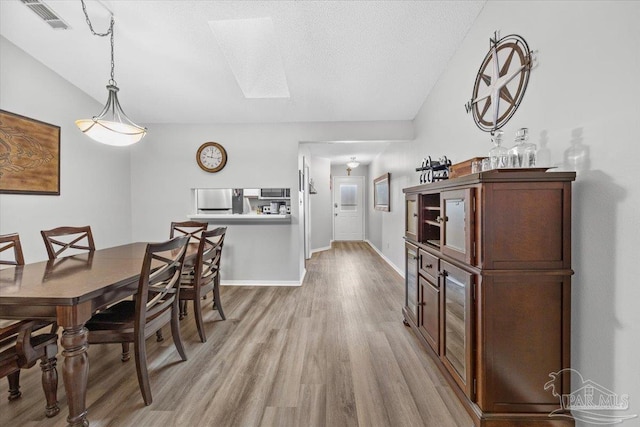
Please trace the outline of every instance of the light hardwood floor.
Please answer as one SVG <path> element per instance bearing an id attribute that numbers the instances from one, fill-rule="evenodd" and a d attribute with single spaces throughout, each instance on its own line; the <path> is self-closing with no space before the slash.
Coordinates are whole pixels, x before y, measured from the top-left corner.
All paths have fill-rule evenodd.
<path id="1" fill-rule="evenodd" d="M 223 322 L 207 303 L 204 316 L 208 341 L 203 344 L 199 341 L 192 312 L 180 324 L 188 359 L 181 363 L 166 327 L 164 343 L 147 340 L 153 404 L 145 408 L 138 386 L 133 359 L 126 363 L 120 362 L 120 345 L 93 345 L 90 349 L 90 370 L 87 401 L 90 426 L 247 426 L 471 426 L 472 422 L 420 342 L 402 322 L 403 280 L 364 242 L 338 242 L 329 250 L 315 254 L 308 263 L 305 281 L 301 287 L 222 287 L 221 291 L 227 320 Z M 62 412 L 52 420 L 44 417 L 45 402 L 40 383 L 40 370 L 37 366 L 21 374 L 22 398 L 11 403 L 6 399 L 7 381 L 1 381 L 0 426 L 66 426 L 67 406 L 61 375 L 58 394 Z"/>

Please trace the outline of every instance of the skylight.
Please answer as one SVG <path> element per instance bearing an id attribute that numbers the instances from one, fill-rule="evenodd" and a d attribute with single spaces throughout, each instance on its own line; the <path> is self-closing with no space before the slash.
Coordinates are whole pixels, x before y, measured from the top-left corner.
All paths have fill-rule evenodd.
<path id="1" fill-rule="evenodd" d="M 277 45 L 273 22 L 270 17 L 246 19 L 209 21 L 209 25 L 243 93 L 246 98 L 288 98 L 290 95 L 282 59 Z"/>

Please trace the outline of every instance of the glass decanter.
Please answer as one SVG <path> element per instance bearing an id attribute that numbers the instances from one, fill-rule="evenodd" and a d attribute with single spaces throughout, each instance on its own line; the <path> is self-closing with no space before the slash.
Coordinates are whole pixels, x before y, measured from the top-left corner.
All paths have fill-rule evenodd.
<path id="1" fill-rule="evenodd" d="M 492 142 L 494 143 L 494 147 L 489 151 L 489 155 L 491 167 L 491 169 L 499 169 L 508 167 L 508 149 L 502 146 L 501 147 L 503 132 L 502 130 L 497 130 L 492 133 Z"/>
<path id="2" fill-rule="evenodd" d="M 528 142 L 528 128 L 521 128 L 516 133 L 515 145 L 508 151 L 509 167 L 516 168 L 526 168 L 535 167 L 536 161 L 536 154 L 537 148 L 535 144 Z"/>

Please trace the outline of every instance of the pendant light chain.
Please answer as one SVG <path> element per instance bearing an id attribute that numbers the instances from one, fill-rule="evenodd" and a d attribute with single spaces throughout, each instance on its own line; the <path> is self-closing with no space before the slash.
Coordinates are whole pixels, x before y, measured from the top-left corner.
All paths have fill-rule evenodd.
<path id="1" fill-rule="evenodd" d="M 83 12 L 85 16 L 87 24 L 92 34 L 96 36 L 103 37 L 110 36 L 111 60 L 111 78 L 106 87 L 108 91 L 108 99 L 102 111 L 96 116 L 94 116 L 90 119 L 80 119 L 75 121 L 80 131 L 95 141 L 109 145 L 118 146 L 127 146 L 138 142 L 146 135 L 147 129 L 134 123 L 124 112 L 118 100 L 118 93 L 119 89 L 114 79 L 115 68 L 114 51 L 114 28 L 115 20 L 112 13 L 110 17 L 110 23 L 107 31 L 103 33 L 99 33 L 95 31 L 87 12 L 85 1 L 81 0 Z"/>
<path id="2" fill-rule="evenodd" d="M 101 37 L 105 37 L 110 35 L 111 61 L 111 78 L 109 82 L 110 84 L 117 85 L 114 78 L 114 70 L 115 66 L 114 57 L 114 19 L 112 14 L 111 16 L 109 29 L 104 33 L 97 33 L 94 29 L 87 12 L 86 7 L 84 0 L 81 0 L 83 11 L 88 25 L 93 35 Z"/>

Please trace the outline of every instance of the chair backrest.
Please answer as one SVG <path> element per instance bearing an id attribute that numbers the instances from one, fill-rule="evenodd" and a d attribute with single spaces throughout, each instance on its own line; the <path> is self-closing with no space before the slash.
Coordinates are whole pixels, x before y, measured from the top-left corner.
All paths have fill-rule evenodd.
<path id="1" fill-rule="evenodd" d="M 186 221 L 182 222 L 171 222 L 170 238 L 181 235 L 186 235 L 190 236 L 190 238 L 199 242 L 201 233 L 206 230 L 208 226 L 208 222 L 190 221 Z"/>
<path id="2" fill-rule="evenodd" d="M 91 251 L 95 251 L 95 246 L 90 226 L 84 226 L 82 227 L 60 227 L 49 230 L 45 230 L 41 231 L 49 259 L 56 259 L 62 252 L 71 249 Z"/>
<path id="3" fill-rule="evenodd" d="M 4 260 L 0 259 L 0 265 L 24 265 L 24 259 L 21 245 L 19 236 L 16 232 L 12 234 L 2 235 L 0 237 L 0 254 L 5 251 L 12 249 L 14 253 L 13 260 Z"/>
<path id="4" fill-rule="evenodd" d="M 225 227 L 220 227 L 212 230 L 203 232 L 199 246 L 195 265 L 194 269 L 195 275 L 194 279 L 196 288 L 202 287 L 211 283 L 215 280 L 219 280 L 219 272 L 223 246 L 227 228 Z"/>
<path id="5" fill-rule="evenodd" d="M 157 319 L 162 323 L 162 314 L 170 314 L 173 305 L 177 308 L 180 279 L 185 256 L 189 240 L 189 236 L 180 236 L 163 243 L 151 243 L 147 245 L 141 271 L 136 299 L 136 320 L 134 328 L 137 331 L 143 331 L 147 322 Z"/>

